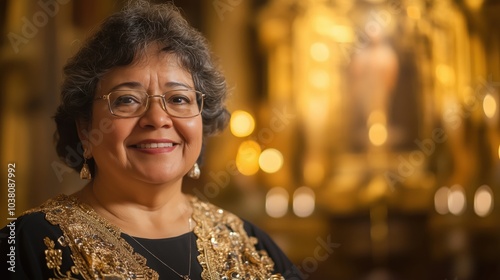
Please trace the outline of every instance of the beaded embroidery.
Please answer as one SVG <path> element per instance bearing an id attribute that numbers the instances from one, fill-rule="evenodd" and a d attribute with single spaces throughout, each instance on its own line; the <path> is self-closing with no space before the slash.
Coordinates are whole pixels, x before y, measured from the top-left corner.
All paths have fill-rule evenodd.
<path id="1" fill-rule="evenodd" d="M 155 280 L 159 278 L 158 273 L 147 266 L 145 258 L 133 250 L 132 246 L 125 241 L 120 235 L 121 231 L 101 217 L 89 206 L 80 202 L 73 196 L 61 195 L 28 212 L 40 211 L 46 214 L 46 219 L 52 224 L 60 227 L 64 235 L 57 240 L 61 245 L 69 247 L 74 265 L 71 269 L 73 273 L 79 274 L 85 279 L 142 279 Z M 273 274 L 274 263 L 265 251 L 256 251 L 255 246 L 259 240 L 247 235 L 244 229 L 242 220 L 233 214 L 193 197 L 191 201 L 193 209 L 192 217 L 195 222 L 194 232 L 197 237 L 197 246 L 199 253 L 198 260 L 203 268 L 202 279 L 280 280 L 284 278 L 279 274 Z M 48 268 L 59 269 L 63 259 L 47 237 L 49 244 L 46 253 Z"/>

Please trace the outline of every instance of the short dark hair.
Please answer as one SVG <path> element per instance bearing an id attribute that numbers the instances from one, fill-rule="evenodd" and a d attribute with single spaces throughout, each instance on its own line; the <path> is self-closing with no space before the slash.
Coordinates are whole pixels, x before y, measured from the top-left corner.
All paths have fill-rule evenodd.
<path id="1" fill-rule="evenodd" d="M 95 91 L 100 80 L 107 72 L 115 67 L 129 65 L 138 57 L 152 44 L 158 44 L 162 50 L 176 55 L 182 67 L 192 74 L 195 89 L 205 94 L 202 115 L 204 137 L 212 135 L 224 129 L 229 119 L 229 114 L 225 106 L 227 91 L 225 78 L 215 64 L 204 36 L 190 25 L 183 17 L 177 8 L 172 3 L 160 4 L 152 4 L 146 1 L 132 1 L 121 11 L 116 13 L 105 20 L 94 34 L 88 39 L 77 53 L 69 60 L 64 68 L 64 80 L 61 91 L 61 102 L 54 117 L 57 128 L 55 135 L 56 149 L 59 156 L 68 166 L 79 171 L 83 164 L 83 153 L 82 144 L 78 136 L 76 120 L 90 122 Z M 93 174 L 95 170 L 95 162 L 91 159 L 88 163 Z M 75 153 L 80 157 L 75 160 Z"/>

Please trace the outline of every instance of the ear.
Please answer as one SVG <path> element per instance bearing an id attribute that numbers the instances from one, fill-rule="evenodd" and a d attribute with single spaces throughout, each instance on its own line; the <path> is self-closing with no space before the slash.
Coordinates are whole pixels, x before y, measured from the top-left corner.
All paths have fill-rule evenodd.
<path id="1" fill-rule="evenodd" d="M 78 136 L 84 147 L 88 146 L 86 145 L 84 145 L 89 143 L 88 138 L 89 135 L 88 135 L 90 128 L 90 123 L 81 119 L 79 119 L 75 121 L 75 122 L 77 130 Z"/>

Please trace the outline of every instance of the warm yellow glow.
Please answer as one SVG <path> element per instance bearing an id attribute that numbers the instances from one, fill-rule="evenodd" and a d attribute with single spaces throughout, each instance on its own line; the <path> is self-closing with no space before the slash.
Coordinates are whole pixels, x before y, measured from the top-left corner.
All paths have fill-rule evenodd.
<path id="1" fill-rule="evenodd" d="M 329 85 L 329 76 L 328 71 L 315 69 L 310 71 L 309 78 L 310 84 L 314 87 L 318 89 L 327 89 Z"/>
<path id="2" fill-rule="evenodd" d="M 497 104 L 495 98 L 490 94 L 488 94 L 484 97 L 483 102 L 483 109 L 485 114 L 488 118 L 492 118 L 495 116 L 497 108 Z"/>
<path id="3" fill-rule="evenodd" d="M 483 185 L 477 189 L 474 199 L 474 210 L 477 215 L 481 217 L 484 217 L 488 215 L 492 212 L 494 206 L 493 195 L 492 189 L 488 186 L 487 185 Z"/>
<path id="4" fill-rule="evenodd" d="M 353 42 L 354 40 L 354 35 L 352 30 L 349 26 L 339 25 L 336 25 L 332 26 L 329 33 L 333 38 L 336 42 L 343 43 Z"/>
<path id="5" fill-rule="evenodd" d="M 313 17 L 313 22 L 314 30 L 319 34 L 323 35 L 328 34 L 329 30 L 332 25 L 332 20 L 327 17 L 323 15 L 317 15 Z"/>
<path id="6" fill-rule="evenodd" d="M 500 146 L 499 144 L 498 151 L 498 156 L 500 159 Z"/>
<path id="7" fill-rule="evenodd" d="M 266 212 L 269 216 L 276 218 L 282 217 L 286 214 L 288 210 L 289 196 L 288 192 L 282 187 L 275 187 L 268 191 L 266 196 L 266 200 L 265 204 Z"/>
<path id="8" fill-rule="evenodd" d="M 379 176 L 374 176 L 368 183 L 365 188 L 362 192 L 362 199 L 367 202 L 376 201 L 380 199 L 386 195 L 388 191 L 388 182 L 384 176 L 383 176 L 377 175 Z"/>
<path id="9" fill-rule="evenodd" d="M 295 214 L 299 217 L 307 217 L 311 215 L 314 211 L 315 207 L 315 195 L 314 191 L 310 188 L 306 187 L 300 187 L 294 192 L 293 199 L 293 210 Z"/>
<path id="10" fill-rule="evenodd" d="M 353 42 L 355 39 L 355 34 L 353 30 L 350 26 L 342 25 L 338 25 L 334 23 L 330 17 L 322 15 L 318 15 L 314 17 L 313 22 L 314 29 L 318 34 L 323 36 L 327 36 L 339 43 L 344 43 Z"/>
<path id="11" fill-rule="evenodd" d="M 304 170 L 304 178 L 306 183 L 310 185 L 316 185 L 320 184 L 323 180 L 325 175 L 325 171 L 324 167 L 322 163 L 315 160 L 310 160 L 305 163 Z"/>
<path id="12" fill-rule="evenodd" d="M 386 142 L 388 134 L 387 131 L 386 126 L 380 123 L 376 123 L 369 127 L 369 139 L 372 144 L 376 146 L 380 146 L 384 144 Z"/>
<path id="13" fill-rule="evenodd" d="M 312 58 L 316 61 L 320 62 L 324 62 L 328 60 L 330 56 L 330 52 L 328 47 L 325 43 L 321 42 L 317 42 L 313 44 L 312 43 L 310 50 L 310 54 Z"/>
<path id="14" fill-rule="evenodd" d="M 484 1 L 485 0 L 465 0 L 466 5 L 473 10 L 477 10 L 483 5 Z"/>
<path id="15" fill-rule="evenodd" d="M 283 165 L 283 157 L 280 151 L 271 148 L 265 150 L 260 154 L 259 159 L 259 165 L 262 170 L 267 173 L 274 173 L 281 169 Z"/>
<path id="16" fill-rule="evenodd" d="M 384 112 L 380 110 L 375 110 L 371 112 L 367 120 L 367 125 L 369 126 L 376 123 L 386 123 L 386 116 Z"/>
<path id="17" fill-rule="evenodd" d="M 447 85 L 451 85 L 453 84 L 455 80 L 455 76 L 454 69 L 447 65 L 443 64 L 439 64 L 436 68 L 436 74 L 437 78 L 442 84 Z"/>
<path id="18" fill-rule="evenodd" d="M 263 43 L 270 45 L 275 43 L 273 42 L 277 42 L 286 36 L 289 28 L 282 19 L 276 18 L 269 18 L 264 21 L 259 29 L 260 37 Z"/>
<path id="19" fill-rule="evenodd" d="M 465 193 L 463 189 L 460 185 L 455 185 L 450 188 L 450 190 L 448 194 L 448 206 L 449 212 L 455 215 L 461 215 L 466 209 L 466 200 Z"/>
<path id="20" fill-rule="evenodd" d="M 239 110 L 237 110 L 232 113 L 230 121 L 230 129 L 232 134 L 237 137 L 244 137 L 250 135 L 253 131 L 255 127 L 255 123 L 254 119 L 251 114 L 245 111 Z"/>
<path id="21" fill-rule="evenodd" d="M 329 112 L 328 109 L 329 109 L 328 102 L 326 94 L 322 94 L 318 92 L 315 96 L 303 96 L 302 100 L 304 100 L 301 105 L 303 111 L 304 110 L 305 119 L 309 128 L 319 129 L 323 128 Z"/>
<path id="22" fill-rule="evenodd" d="M 236 158 L 236 166 L 239 172 L 244 175 L 248 176 L 253 175 L 258 172 L 259 168 L 259 158 L 261 151 L 260 147 L 258 143 L 252 140 L 248 140 L 240 144 Z"/>
<path id="23" fill-rule="evenodd" d="M 407 13 L 408 17 L 409 17 L 416 20 L 420 19 L 421 15 L 420 9 L 418 7 L 414 6 L 408 6 L 407 11 Z"/>
<path id="24" fill-rule="evenodd" d="M 448 198 L 449 188 L 447 187 L 442 187 L 437 190 L 435 194 L 434 199 L 435 208 L 436 212 L 442 215 L 449 213 L 448 206 Z"/>

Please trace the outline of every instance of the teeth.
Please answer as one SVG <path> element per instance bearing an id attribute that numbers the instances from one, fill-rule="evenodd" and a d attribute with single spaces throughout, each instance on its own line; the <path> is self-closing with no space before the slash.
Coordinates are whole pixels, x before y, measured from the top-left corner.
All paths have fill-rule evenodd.
<path id="1" fill-rule="evenodd" d="M 172 147 L 173 147 L 173 143 L 149 143 L 145 144 L 138 144 L 137 147 L 141 149 L 159 148 Z"/>

